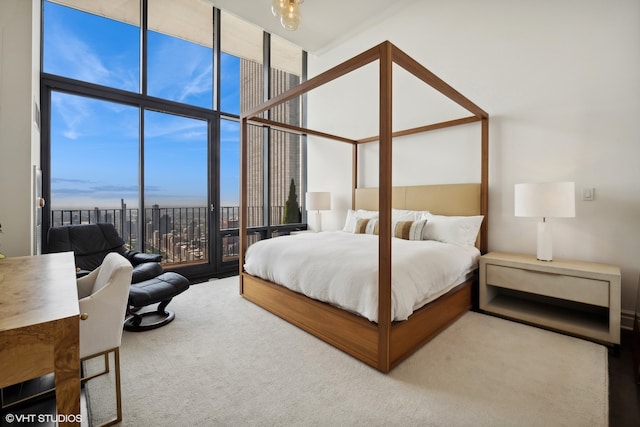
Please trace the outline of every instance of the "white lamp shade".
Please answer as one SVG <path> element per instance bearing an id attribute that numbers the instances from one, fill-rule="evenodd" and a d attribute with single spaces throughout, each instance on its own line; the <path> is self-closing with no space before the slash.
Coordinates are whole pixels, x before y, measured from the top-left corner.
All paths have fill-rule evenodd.
<path id="1" fill-rule="evenodd" d="M 515 216 L 522 217 L 540 217 L 544 218 L 557 217 L 575 217 L 575 186 L 574 182 L 559 182 L 555 183 L 528 183 L 515 185 L 514 198 Z"/>
<path id="2" fill-rule="evenodd" d="M 323 210 L 331 210 L 331 196 L 330 192 L 306 192 L 306 210 L 316 210 L 318 211 Z"/>

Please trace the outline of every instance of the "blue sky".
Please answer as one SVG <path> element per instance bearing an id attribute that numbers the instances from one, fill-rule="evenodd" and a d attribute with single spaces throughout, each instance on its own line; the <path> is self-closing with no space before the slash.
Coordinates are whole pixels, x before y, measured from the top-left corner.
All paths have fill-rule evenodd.
<path id="1" fill-rule="evenodd" d="M 136 207 L 138 195 L 138 165 L 140 117 L 138 109 L 130 106 L 54 92 L 52 96 L 51 180 L 53 208 L 114 208 L 120 206 L 120 199 L 124 199 L 128 207 Z M 99 17 L 54 4 L 45 1 L 44 71 L 137 93 L 140 89 L 139 27 Z M 147 110 L 144 114 L 145 166 L 145 196 L 147 205 L 156 203 L 162 206 L 207 206 L 207 121 Z M 212 108 L 212 52 L 210 48 L 151 31 L 148 38 L 148 93 L 153 96 L 207 108 Z M 238 205 L 239 125 L 224 119 L 221 128 L 221 205 Z M 226 112 L 239 114 L 240 84 L 238 58 L 223 54 L 221 65 L 221 108 Z"/>

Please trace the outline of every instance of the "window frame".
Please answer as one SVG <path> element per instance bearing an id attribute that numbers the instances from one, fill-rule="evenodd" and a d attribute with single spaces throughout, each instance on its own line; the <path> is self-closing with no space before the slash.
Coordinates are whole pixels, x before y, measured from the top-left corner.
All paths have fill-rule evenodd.
<path id="1" fill-rule="evenodd" d="M 44 6 L 46 0 L 41 0 L 42 17 L 40 36 L 41 47 L 40 54 L 41 64 L 40 79 L 42 118 L 40 162 L 43 175 L 43 196 L 50 201 L 51 193 L 51 147 L 50 132 L 51 92 L 59 92 L 137 107 L 142 115 L 149 110 L 206 120 L 209 124 L 208 148 L 210 153 L 207 160 L 208 168 L 209 193 L 208 206 L 212 209 L 208 234 L 210 251 L 208 264 L 204 267 L 175 268 L 191 279 L 237 273 L 240 269 L 237 260 L 227 261 L 222 260 L 222 244 L 224 239 L 230 236 L 239 236 L 239 229 L 221 229 L 220 194 L 220 177 L 221 119 L 240 123 L 240 115 L 220 112 L 221 38 L 221 10 L 212 6 L 213 32 L 213 92 L 212 109 L 157 98 L 147 95 L 147 82 L 148 70 L 147 57 L 148 51 L 147 22 L 148 0 L 140 0 L 140 28 L 141 36 L 139 93 L 109 87 L 44 72 Z M 269 210 L 271 205 L 269 168 L 270 150 L 270 128 L 264 128 L 264 180 L 263 205 L 265 210 L 264 223 L 250 230 L 262 239 L 307 228 L 307 217 L 302 195 L 306 193 L 307 179 L 306 136 L 301 136 L 300 148 L 301 152 L 299 200 L 302 214 L 300 223 L 271 225 Z M 270 34 L 263 30 L 263 70 L 264 82 L 263 99 L 268 101 L 271 91 L 271 53 Z M 142 118 L 140 123 L 139 181 L 140 207 L 144 206 L 144 138 L 144 122 Z M 51 227 L 51 209 L 47 204 L 43 213 L 43 223 L 42 248 L 46 252 L 46 231 Z M 307 80 L 307 52 L 301 49 L 302 58 L 300 82 Z M 302 126 L 306 126 L 307 107 L 306 96 L 301 100 L 300 119 Z M 138 235 L 144 236 L 143 224 L 139 220 Z"/>

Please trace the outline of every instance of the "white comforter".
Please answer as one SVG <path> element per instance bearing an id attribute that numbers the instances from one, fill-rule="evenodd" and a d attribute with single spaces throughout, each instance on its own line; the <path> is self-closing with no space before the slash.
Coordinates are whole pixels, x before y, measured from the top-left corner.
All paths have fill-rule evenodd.
<path id="1" fill-rule="evenodd" d="M 315 299 L 332 304 L 361 315 L 377 323 L 378 299 L 377 275 L 378 265 L 378 236 L 334 231 L 336 232 L 306 233 L 263 240 L 252 244 L 246 252 L 244 269 L 248 273 L 281 285 Z M 446 292 L 465 280 L 467 274 L 475 269 L 480 253 L 475 247 L 465 247 L 431 240 L 413 241 L 392 238 L 392 320 L 405 320 L 417 309 Z"/>

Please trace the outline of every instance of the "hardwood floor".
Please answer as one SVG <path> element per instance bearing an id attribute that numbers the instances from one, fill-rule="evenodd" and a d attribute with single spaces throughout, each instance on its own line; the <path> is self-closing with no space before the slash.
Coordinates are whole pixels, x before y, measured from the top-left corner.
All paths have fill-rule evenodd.
<path id="1" fill-rule="evenodd" d="M 610 427 L 635 427 L 640 426 L 640 384 L 636 384 L 633 367 L 632 342 L 632 331 L 622 330 L 620 351 L 618 355 L 610 350 L 609 355 L 609 413 Z"/>
<path id="2" fill-rule="evenodd" d="M 640 384 L 636 384 L 633 370 L 632 357 L 631 332 L 623 330 L 620 351 L 617 355 L 610 349 L 609 354 L 609 423 L 610 427 L 635 427 L 640 426 Z M 10 411 L 1 411 L 0 426 L 9 426 L 5 419 L 7 413 L 39 414 L 46 413 L 55 413 L 55 399 L 44 399 L 30 407 L 24 407 L 19 410 Z M 86 418 L 87 408 L 83 393 L 82 403 L 83 421 L 83 426 L 88 425 Z M 53 424 L 36 424 L 29 425 L 42 426 L 48 426 Z"/>

